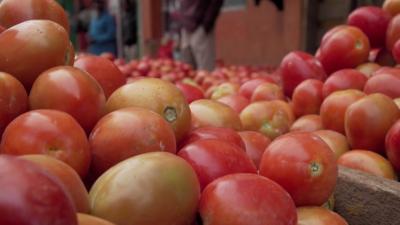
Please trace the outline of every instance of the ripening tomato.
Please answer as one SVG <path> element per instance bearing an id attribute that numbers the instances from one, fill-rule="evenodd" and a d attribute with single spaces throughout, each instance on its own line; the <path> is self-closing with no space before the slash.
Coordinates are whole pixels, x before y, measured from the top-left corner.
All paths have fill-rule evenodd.
<path id="1" fill-rule="evenodd" d="M 64 112 L 55 110 L 32 110 L 21 115 L 14 119 L 6 128 L 3 134 L 0 147 L 1 153 L 14 155 L 37 154 L 46 154 L 61 160 L 69 165 L 83 178 L 87 174 L 91 158 L 89 144 L 85 132 L 73 117 Z"/>
<path id="2" fill-rule="evenodd" d="M 364 74 L 355 69 L 343 69 L 335 72 L 324 82 L 323 89 L 322 88 L 324 99 L 332 93 L 339 90 L 353 89 L 357 89 L 358 90 L 363 91 L 365 85 L 368 79 Z"/>
<path id="3" fill-rule="evenodd" d="M 347 152 L 340 156 L 337 162 L 339 165 L 353 169 L 362 171 L 373 175 L 383 177 L 389 179 L 396 180 L 397 178 L 396 174 L 391 163 L 387 159 L 375 152 L 366 150 L 361 150 L 358 149 Z"/>
<path id="4" fill-rule="evenodd" d="M 65 29 L 58 24 L 54 22 L 46 20 L 29 20 L 16 25 L 8 29 L 0 34 L 0 71 L 8 73 L 16 77 L 25 87 L 28 93 L 32 84 L 41 73 L 50 68 L 61 65 L 68 65 L 74 59 L 70 57 L 71 47 L 68 34 Z"/>
<path id="5" fill-rule="evenodd" d="M 214 89 L 213 90 L 210 98 L 214 100 L 216 100 L 222 97 L 238 93 L 240 87 L 238 84 L 230 82 L 225 82 L 219 85 Z"/>
<path id="6" fill-rule="evenodd" d="M 333 192 L 336 185 L 336 181 L 338 173 L 336 161 L 335 157 L 332 151 L 326 143 L 316 135 L 309 132 L 291 132 L 280 137 L 275 140 L 268 146 L 263 155 L 260 166 L 260 174 L 267 177 L 281 185 L 292 197 L 297 206 L 318 205 L 324 204 L 329 198 Z"/>
<path id="7" fill-rule="evenodd" d="M 254 174 L 246 174 L 241 173 L 224 176 L 216 180 L 206 187 L 202 194 L 199 206 L 199 211 L 204 225 L 261 225 L 297 225 L 297 218 L 295 205 L 289 194 L 281 187 L 270 179 Z"/>
<path id="8" fill-rule="evenodd" d="M 18 0 L 2 0 L 0 6 L 0 25 L 6 28 L 8 28 L 25 21 L 30 20 L 38 19 L 45 20 L 50 20 L 59 24 L 68 32 L 70 28 L 67 14 L 62 7 L 57 1 L 47 0 L 26 0 L 22 1 Z"/>
<path id="9" fill-rule="evenodd" d="M 322 81 L 326 79 L 326 74 L 319 60 L 313 56 L 307 53 L 299 51 L 291 52 L 284 57 L 280 65 L 283 89 L 286 96 L 291 97 L 294 90 L 301 82 L 307 79 L 316 79 Z"/>
<path id="10" fill-rule="evenodd" d="M 2 26 L 0 24 L 0 34 L 5 30 L 7 30 Z"/>
<path id="11" fill-rule="evenodd" d="M 300 117 L 294 122 L 290 128 L 290 130 L 291 132 L 296 131 L 306 131 L 310 132 L 319 130 L 323 129 L 322 120 L 320 115 L 310 114 L 309 115 L 305 115 L 301 117 Z"/>
<path id="12" fill-rule="evenodd" d="M 296 117 L 300 117 L 304 115 L 313 114 L 319 114 L 320 109 L 323 99 L 323 82 L 319 80 L 311 79 L 307 79 L 299 84 L 295 89 L 292 98 L 292 105 L 293 111 Z"/>
<path id="13" fill-rule="evenodd" d="M 257 87 L 259 85 L 266 82 L 275 83 L 271 78 L 267 77 L 262 77 L 264 78 L 257 78 L 247 81 L 240 86 L 239 90 L 239 94 L 244 96 L 245 97 L 250 100 L 252 94 Z"/>
<path id="14" fill-rule="evenodd" d="M 381 93 L 386 95 L 394 99 L 395 98 L 400 97 L 400 91 L 399 87 L 400 83 L 400 70 L 398 69 L 389 69 L 387 70 L 378 70 L 375 74 L 375 75 L 368 79 L 368 80 L 365 85 L 364 90 L 365 94 Z"/>
<path id="15" fill-rule="evenodd" d="M 217 101 L 225 104 L 232 108 L 233 110 L 239 114 L 246 106 L 250 104 L 250 102 L 247 98 L 242 95 L 238 94 L 233 94 L 235 95 L 230 95 L 219 98 Z"/>
<path id="16" fill-rule="evenodd" d="M 263 153 L 268 146 L 271 142 L 271 140 L 267 137 L 259 132 L 253 131 L 240 131 L 242 132 L 238 132 L 245 145 L 246 154 L 247 154 L 250 159 L 252 159 L 257 168 L 259 167 L 260 161 Z"/>
<path id="17" fill-rule="evenodd" d="M 118 88 L 126 83 L 126 79 L 119 69 L 109 60 L 99 56 L 85 56 L 80 58 L 74 62 L 74 67 L 78 68 L 88 73 L 93 76 L 103 89 L 106 97 L 107 98 Z"/>
<path id="18" fill-rule="evenodd" d="M 354 68 L 359 65 L 367 61 L 369 55 L 370 47 L 369 41 L 367 36 L 358 28 L 353 26 L 342 26 L 339 28 L 334 28 L 326 33 L 321 43 L 320 48 L 320 53 L 318 59 L 321 63 L 328 75 L 338 70 L 348 68 Z"/>
<path id="19" fill-rule="evenodd" d="M 400 1 L 398 0 L 385 0 L 382 7 L 384 11 L 388 12 L 393 16 L 398 15 L 396 14 L 400 13 Z"/>
<path id="20" fill-rule="evenodd" d="M 297 208 L 298 221 L 297 225 L 348 225 L 348 224 L 345 219 L 338 214 L 333 211 L 330 210 L 322 207 L 309 206 L 307 207 L 301 207 Z"/>
<path id="21" fill-rule="evenodd" d="M 103 219 L 87 214 L 81 213 L 77 213 L 78 225 L 115 225 L 115 224 Z"/>
<path id="22" fill-rule="evenodd" d="M 400 117 L 400 111 L 392 99 L 382 94 L 379 93 L 366 96 L 355 102 L 347 108 L 345 116 L 345 130 L 349 143 L 353 149 L 362 149 L 374 151 L 379 153 L 383 153 L 385 149 L 385 136 L 391 127 Z"/>
<path id="23" fill-rule="evenodd" d="M 386 48 L 390 51 L 391 51 L 396 41 L 400 39 L 400 15 L 397 15 L 393 17 L 389 24 L 386 35 Z"/>
<path id="24" fill-rule="evenodd" d="M 279 85 L 272 83 L 266 82 L 257 86 L 257 87 L 254 91 L 251 97 L 251 102 L 259 101 L 278 100 L 285 100 L 285 96 L 282 89 Z"/>
<path id="25" fill-rule="evenodd" d="M 391 163 L 395 169 L 399 174 L 400 170 L 400 120 L 398 120 L 392 125 L 390 129 L 387 133 L 385 139 L 385 151 L 388 158 Z"/>
<path id="26" fill-rule="evenodd" d="M 399 65 L 400 61 L 400 40 L 397 40 L 394 45 L 392 50 L 392 54 L 395 60 Z"/>
<path id="27" fill-rule="evenodd" d="M 77 68 L 69 66 L 58 66 L 45 71 L 36 79 L 33 85 L 29 96 L 29 100 L 31 109 L 54 109 L 66 112 L 75 118 L 88 134 L 89 134 L 97 122 L 105 113 L 105 95 L 99 83 L 91 76 L 87 73 Z"/>
<path id="28" fill-rule="evenodd" d="M 346 136 L 338 132 L 331 130 L 319 130 L 312 132 L 321 138 L 330 148 L 334 153 L 335 154 L 335 158 L 337 159 L 346 152 L 348 152 L 350 149 Z"/>
<path id="29" fill-rule="evenodd" d="M 356 69 L 362 73 L 368 78 L 370 78 L 374 72 L 378 70 L 381 66 L 379 64 L 371 62 L 366 62 L 368 63 L 364 63 L 356 67 Z"/>
<path id="30" fill-rule="evenodd" d="M 360 7 L 355 10 L 348 16 L 347 20 L 347 24 L 360 28 L 364 32 L 368 38 L 372 48 L 379 47 L 384 47 L 386 39 L 386 31 L 389 23 L 391 19 L 391 14 L 383 10 L 382 8 L 374 6 L 363 6 L 365 7 Z"/>
<path id="31" fill-rule="evenodd" d="M 185 97 L 186 101 L 190 104 L 192 102 L 196 100 L 205 98 L 204 93 L 204 92 L 201 88 L 196 86 L 189 83 L 179 82 L 178 82 L 174 85 L 181 91 Z"/>

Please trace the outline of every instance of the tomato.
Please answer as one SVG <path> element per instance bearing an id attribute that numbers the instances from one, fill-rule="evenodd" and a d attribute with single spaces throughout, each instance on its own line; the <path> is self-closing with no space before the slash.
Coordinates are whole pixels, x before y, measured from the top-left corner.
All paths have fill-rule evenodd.
<path id="1" fill-rule="evenodd" d="M 10 123 L 5 130 L 1 142 L 0 149 L 1 153 L 14 155 L 37 154 L 46 154 L 61 160 L 71 166 L 81 177 L 85 177 L 88 170 L 91 157 L 88 140 L 84 131 L 72 116 L 66 113 L 54 110 L 32 110 L 19 116 Z"/>
<path id="2" fill-rule="evenodd" d="M 204 99 L 194 101 L 190 104 L 190 108 L 192 115 L 192 128 L 197 128 L 207 126 L 231 128 L 238 131 L 242 129 L 242 125 L 238 113 L 228 106 L 224 104 L 214 100 Z"/>
<path id="3" fill-rule="evenodd" d="M 245 173 L 256 173 L 257 171 L 255 166 L 252 161 L 240 147 L 229 142 L 216 139 L 201 139 L 184 146 L 178 153 L 178 155 L 187 161 L 193 168 L 195 170 L 199 180 L 201 189 L 204 189 L 209 183 L 218 178 L 225 175 L 242 172 Z"/>
<path id="4" fill-rule="evenodd" d="M 321 205 L 327 201 L 334 190 L 338 172 L 335 157 L 332 151 L 326 143 L 316 135 L 309 132 L 293 132 L 282 136 L 273 141 L 267 148 L 263 154 L 260 166 L 260 174 L 267 177 L 281 185 L 292 197 L 297 206 L 316 205 Z"/>
<path id="5" fill-rule="evenodd" d="M 398 15 L 397 15 L 393 17 L 389 24 L 386 35 L 386 48 L 390 51 L 391 51 L 396 41 L 400 39 L 400 33 L 399 35 L 400 29 L 400 16 Z"/>
<path id="6" fill-rule="evenodd" d="M 284 57 L 280 65 L 283 89 L 286 96 L 291 97 L 294 90 L 301 82 L 307 79 L 316 79 L 322 81 L 326 79 L 326 74 L 320 62 L 315 58 L 311 55 L 307 53 L 299 51 L 291 52 Z"/>
<path id="7" fill-rule="evenodd" d="M 362 149 L 374 151 L 379 153 L 383 153 L 385 149 L 385 136 L 394 122 L 400 117 L 400 111 L 392 99 L 382 94 L 372 94 L 364 97 L 350 105 L 346 111 L 345 120 L 345 130 L 349 143 L 353 149 Z"/>
<path id="8" fill-rule="evenodd" d="M 298 117 L 309 114 L 319 114 L 320 109 L 323 99 L 322 88 L 323 90 L 323 82 L 319 80 L 312 79 L 308 79 L 299 84 L 294 91 L 292 98 L 292 103 L 293 111 L 296 117 Z"/>
<path id="9" fill-rule="evenodd" d="M 266 82 L 275 83 L 273 80 L 267 77 L 263 78 L 258 78 L 252 79 L 243 83 L 240 87 L 239 90 L 239 94 L 249 99 L 251 98 L 252 94 L 258 85 L 259 85 Z"/>
<path id="10" fill-rule="evenodd" d="M 281 87 L 276 84 L 267 82 L 266 82 L 257 86 L 257 87 L 254 91 L 251 97 L 251 101 L 253 102 L 258 101 L 262 101 L 267 100 L 265 101 L 272 100 L 285 100 L 285 96 Z"/>
<path id="11" fill-rule="evenodd" d="M 111 95 L 107 101 L 106 106 L 107 111 L 111 112 L 118 109 L 132 106 L 146 108 L 151 110 L 157 113 L 170 123 L 174 131 L 178 143 L 190 129 L 191 123 L 191 115 L 189 106 L 183 94 L 176 86 L 169 82 L 154 78 L 144 78 L 123 86 L 119 88 Z"/>
<path id="12" fill-rule="evenodd" d="M 44 170 L 58 179 L 72 199 L 77 212 L 89 213 L 89 200 L 88 193 L 81 179 L 74 169 L 67 164 L 61 161 L 49 156 L 45 155 L 33 155 L 23 155 L 18 158 L 20 158 L 31 162 Z"/>
<path id="13" fill-rule="evenodd" d="M 352 26 L 342 26 L 338 29 L 333 30 L 327 33 L 323 39 L 320 46 L 320 53 L 318 59 L 322 64 L 328 75 L 338 70 L 346 68 L 353 68 L 361 64 L 367 60 L 369 54 L 370 46 L 368 38 L 359 28 Z"/>
<path id="14" fill-rule="evenodd" d="M 238 132 L 245 145 L 245 148 L 247 156 L 253 161 L 257 168 L 259 167 L 260 161 L 263 153 L 268 146 L 271 142 L 271 140 L 267 137 L 259 132 L 253 131 L 240 131 L 242 132 Z"/>
<path id="15" fill-rule="evenodd" d="M 383 70 L 379 70 L 378 72 L 380 73 L 375 73 L 375 75 L 368 79 L 366 83 L 364 88 L 364 92 L 367 94 L 377 93 L 381 93 L 386 95 L 392 98 L 395 98 L 400 97 L 400 91 L 398 87 L 399 87 L 400 83 L 400 70 L 398 69 L 387 70 L 387 72 L 379 72 Z"/>
<path id="16" fill-rule="evenodd" d="M 345 127 L 344 123 L 345 119 L 345 114 L 348 107 L 353 103 L 367 95 L 359 90 L 352 89 L 347 90 L 343 90 L 335 92 L 330 95 L 326 98 L 324 100 L 321 106 L 320 110 L 320 114 L 322 121 L 324 129 L 329 129 L 340 133 L 345 134 Z"/>
<path id="17" fill-rule="evenodd" d="M 400 98 L 397 98 L 393 99 L 393 100 L 400 110 Z"/>
<path id="18" fill-rule="evenodd" d="M 308 131 L 310 132 L 323 129 L 322 120 L 320 115 L 317 115 L 311 114 L 309 115 L 305 115 L 301 117 L 300 117 L 294 122 L 290 128 L 290 130 L 291 132 L 296 131 Z"/>
<path id="19" fill-rule="evenodd" d="M 77 68 L 69 66 L 58 66 L 44 72 L 37 78 L 33 85 L 29 96 L 29 100 L 31 109 L 54 109 L 66 112 L 73 116 L 88 134 L 90 132 L 98 120 L 102 117 L 105 112 L 105 96 L 103 90 L 95 79 L 85 72 Z"/>
<path id="20" fill-rule="evenodd" d="M 85 71 L 95 78 L 98 83 L 100 84 L 104 91 L 106 98 L 108 98 L 116 89 L 120 87 L 126 83 L 126 79 L 119 69 L 109 60 L 99 56 L 87 56 L 81 57 L 75 61 L 74 66 L 75 67 Z"/>
<path id="21" fill-rule="evenodd" d="M 353 169 L 358 170 L 377 176 L 383 177 L 389 179 L 396 180 L 397 177 L 393 168 L 390 162 L 382 156 L 372 151 L 362 150 L 352 150 L 347 152 L 340 156 L 337 162 L 339 165 Z"/>
<path id="22" fill-rule="evenodd" d="M 90 135 L 89 140 L 91 150 L 93 158 L 91 165 L 91 171 L 94 176 L 97 177 L 114 165 L 126 159 L 139 154 L 156 151 L 164 151 L 176 153 L 176 142 L 174 132 L 169 123 L 156 113 L 147 109 L 141 108 L 128 107 L 114 111 L 101 118 L 94 128 Z"/>
<path id="23" fill-rule="evenodd" d="M 396 62 L 399 63 L 400 61 L 400 40 L 397 40 L 394 45 L 392 50 L 392 54 Z"/>
<path id="24" fill-rule="evenodd" d="M 211 95 L 211 99 L 216 100 L 222 97 L 234 94 L 237 94 L 240 86 L 238 84 L 230 82 L 224 82 L 216 87 L 213 91 Z"/>
<path id="25" fill-rule="evenodd" d="M 257 131 L 262 133 L 271 139 L 271 140 L 289 131 L 290 127 L 294 121 L 294 115 L 289 105 L 285 102 L 278 100 L 271 101 L 261 101 L 252 103 L 243 110 L 240 115 L 240 119 L 242 122 L 244 130 L 248 130 Z"/>
<path id="26" fill-rule="evenodd" d="M 301 207 L 297 208 L 298 221 L 297 225 L 348 225 L 348 224 L 345 219 L 338 214 L 328 209 L 321 207 L 309 206 L 307 207 Z"/>
<path id="27" fill-rule="evenodd" d="M 400 1 L 396 0 L 385 0 L 382 7 L 384 11 L 386 11 L 390 13 L 393 16 L 398 15 L 396 14 L 400 13 Z"/>
<path id="28" fill-rule="evenodd" d="M 28 110 L 28 96 L 26 91 L 23 85 L 15 78 L 11 75 L 6 73 L 0 72 L 0 131 L 0 135 L 2 134 L 6 126 L 15 118 Z"/>
<path id="29" fill-rule="evenodd" d="M 78 213 L 77 214 L 78 224 L 81 225 L 115 225 L 115 224 L 105 220 L 88 214 Z"/>
<path id="30" fill-rule="evenodd" d="M 199 87 L 186 83 L 181 82 L 177 82 L 175 85 L 183 94 L 184 95 L 187 102 L 190 103 L 196 100 L 205 98 L 204 97 L 204 91 Z"/>
<path id="31" fill-rule="evenodd" d="M 243 96 L 238 94 L 233 94 L 235 95 L 230 95 L 219 98 L 217 101 L 227 105 L 233 109 L 233 110 L 239 114 L 246 106 L 250 104 L 250 102 L 247 98 Z"/>
<path id="32" fill-rule="evenodd" d="M 356 89 L 362 91 L 368 79 L 364 74 L 355 69 L 343 69 L 335 72 L 324 82 L 323 89 L 322 88 L 324 99 L 332 93 L 339 90 L 354 89 Z"/>
<path id="33" fill-rule="evenodd" d="M 181 158 L 171 153 L 163 152 L 151 152 L 132 157 L 114 166 L 104 173 L 95 183 L 91 189 L 89 194 L 91 206 L 91 215 L 105 219 L 116 224 L 123 225 L 137 224 L 146 225 L 168 225 L 172 224 L 181 225 L 191 224 L 194 220 L 200 195 L 200 189 L 196 174 L 189 164 Z"/>
<path id="34" fill-rule="evenodd" d="M 68 32 L 70 28 L 67 14 L 57 1 L 45 0 L 26 0 L 22 1 L 16 0 L 3 0 L 0 5 L 0 25 L 8 28 L 25 21 L 30 20 L 39 19 L 46 20 L 50 20 L 59 24 Z"/>
<path id="35" fill-rule="evenodd" d="M 2 26 L 0 24 L 0 34 L 5 30 L 7 30 Z"/>
<path id="36" fill-rule="evenodd" d="M 387 133 L 385 139 L 385 151 L 388 158 L 391 163 L 396 171 L 396 172 L 400 173 L 400 120 L 398 120 L 392 125 L 390 129 Z"/>
<path id="37" fill-rule="evenodd" d="M 335 154 L 335 158 L 337 159 L 346 152 L 348 152 L 350 149 L 349 145 L 347 141 L 346 136 L 338 132 L 331 130 L 319 130 L 312 132 L 321 138 L 330 148 L 334 153 Z"/>
<path id="38" fill-rule="evenodd" d="M 256 225 L 260 224 L 289 225 L 296 225 L 297 221 L 296 208 L 289 194 L 280 186 L 271 180 L 261 176 L 253 174 L 232 174 L 218 179 L 213 182 L 203 191 L 200 202 L 199 211 L 204 225 Z"/>
<path id="39" fill-rule="evenodd" d="M 100 54 L 100 57 L 102 57 L 110 61 L 114 61 L 116 57 L 113 53 L 108 52 L 104 52 Z"/>
<path id="40" fill-rule="evenodd" d="M 364 63 L 356 67 L 357 70 L 362 73 L 368 78 L 371 77 L 374 72 L 378 70 L 381 66 L 378 64 L 371 62 L 366 62 L 368 63 Z"/>
<path id="41" fill-rule="evenodd" d="M 68 60 L 74 60 L 69 57 L 71 48 L 68 33 L 61 26 L 54 22 L 46 20 L 30 20 L 16 25 L 8 29 L 0 34 L 0 71 L 8 73 L 16 77 L 25 87 L 29 91 L 33 83 L 39 75 L 42 72 L 50 68 L 61 65 L 66 65 L 70 63 Z"/>
<path id="42" fill-rule="evenodd" d="M 201 127 L 196 129 L 192 130 L 187 134 L 183 140 L 180 145 L 182 147 L 186 145 L 202 139 L 216 139 L 226 141 L 231 143 L 245 150 L 245 144 L 240 136 L 235 130 L 231 128 L 215 127 Z"/>
<path id="43" fill-rule="evenodd" d="M 28 161 L 11 156 L 4 155 L 0 155 L 0 183 L 2 190 L 0 193 L 0 224 L 9 225 L 34 225 L 38 224 L 69 225 L 77 225 L 77 221 L 74 207 L 70 197 L 65 191 L 57 179 L 39 167 Z"/>
<path id="44" fill-rule="evenodd" d="M 360 7 L 355 10 L 348 16 L 347 20 L 347 24 L 360 28 L 366 35 L 368 37 L 371 47 L 384 47 L 386 38 L 386 31 L 389 23 L 391 19 L 391 14 L 383 10 L 382 8 L 374 6 L 363 6 L 365 7 Z"/>

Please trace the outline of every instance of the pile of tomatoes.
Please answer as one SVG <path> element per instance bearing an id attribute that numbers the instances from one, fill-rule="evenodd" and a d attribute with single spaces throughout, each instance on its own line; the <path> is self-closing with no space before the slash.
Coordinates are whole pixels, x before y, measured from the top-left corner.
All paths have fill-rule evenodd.
<path id="1" fill-rule="evenodd" d="M 187 64 L 167 59 L 144 59 L 127 63 L 108 54 L 100 56 L 86 55 L 75 56 L 74 48 L 69 40 L 69 26 L 66 14 L 56 1 L 44 0 L 3 0 L 0 4 L 0 184 L 0 224 L 15 225 L 236 225 L 266 224 L 271 225 L 347 225 L 346 220 L 334 211 L 334 191 L 340 165 L 396 181 L 400 168 L 400 68 L 395 67 L 400 58 L 400 0 L 386 0 L 383 7 L 361 7 L 350 14 L 346 25 L 334 27 L 325 34 L 315 55 L 300 51 L 293 51 L 286 55 L 278 69 L 220 65 L 215 71 L 195 71 Z"/>

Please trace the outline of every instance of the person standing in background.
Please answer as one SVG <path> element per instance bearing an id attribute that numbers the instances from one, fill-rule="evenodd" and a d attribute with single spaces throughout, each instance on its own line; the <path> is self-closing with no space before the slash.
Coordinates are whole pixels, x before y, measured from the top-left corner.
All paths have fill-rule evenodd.
<path id="1" fill-rule="evenodd" d="M 106 0 L 97 0 L 93 2 L 96 12 L 96 14 L 89 24 L 89 30 L 88 34 L 89 40 L 89 47 L 88 52 L 94 54 L 99 55 L 106 52 L 111 53 L 115 56 L 117 55 L 116 34 L 116 25 L 114 17 L 108 12 L 107 8 L 107 4 Z"/>
<path id="2" fill-rule="evenodd" d="M 216 21 L 218 17 L 224 0 L 181 0 L 179 14 L 182 28 L 181 35 L 181 54 L 182 60 L 190 64 L 195 68 L 201 70 L 206 70 L 210 71 L 214 69 L 216 60 L 215 39 L 214 29 Z"/>

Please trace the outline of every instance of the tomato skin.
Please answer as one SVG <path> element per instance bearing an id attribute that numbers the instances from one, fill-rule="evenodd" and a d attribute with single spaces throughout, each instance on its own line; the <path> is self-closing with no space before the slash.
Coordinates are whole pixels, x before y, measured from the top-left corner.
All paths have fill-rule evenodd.
<path id="1" fill-rule="evenodd" d="M 386 31 L 390 21 L 391 17 L 390 13 L 386 12 L 382 8 L 374 6 L 363 6 L 365 7 L 360 7 L 355 10 L 349 15 L 347 20 L 347 24 L 360 28 L 366 35 L 370 41 L 371 47 L 375 48 L 376 47 L 384 47 L 386 38 Z"/>
<path id="2" fill-rule="evenodd" d="M 367 78 L 364 74 L 360 72 L 355 69 L 343 69 L 335 72 L 324 82 L 323 89 L 322 88 L 324 99 L 332 93 L 339 90 L 354 89 L 356 89 L 362 91 L 368 79 Z"/>
<path id="3" fill-rule="evenodd" d="M 378 74 L 376 74 L 370 78 L 368 80 L 365 85 L 364 90 L 365 94 L 381 93 L 386 95 L 394 99 L 395 98 L 400 97 L 400 91 L 398 87 L 399 87 L 400 83 L 400 70 L 396 69 L 391 69 L 393 70 L 389 70 L 386 72 L 381 72 Z"/>
<path id="4" fill-rule="evenodd" d="M 271 140 L 267 137 L 259 132 L 253 131 L 240 131 L 242 132 L 238 132 L 243 141 L 245 145 L 246 153 L 250 159 L 252 159 L 257 168 L 258 168 L 261 160 L 262 155 L 265 150 L 271 142 Z"/>
<path id="5" fill-rule="evenodd" d="M 180 82 L 178 82 L 174 85 L 178 86 L 176 87 L 181 90 L 184 95 L 186 99 L 189 104 L 194 101 L 196 100 L 205 98 L 204 95 L 204 91 L 199 87 L 186 83 Z"/>
<path id="6" fill-rule="evenodd" d="M 396 41 L 400 39 L 400 33 L 399 35 L 400 29 L 400 16 L 398 15 L 397 15 L 393 17 L 389 24 L 386 35 L 386 48 L 390 51 L 392 50 L 394 45 L 395 45 Z"/>
<path id="7" fill-rule="evenodd" d="M 275 84 L 267 82 L 259 85 L 257 87 L 254 91 L 251 97 L 251 102 L 269 100 L 285 100 L 285 96 L 281 87 L 276 84 Z"/>
<path id="8" fill-rule="evenodd" d="M 254 91 L 257 87 L 259 85 L 266 82 L 275 83 L 272 79 L 266 78 L 256 78 L 248 81 L 247 81 L 240 86 L 239 90 L 239 94 L 245 97 L 250 100 L 251 97 Z"/>
<path id="9" fill-rule="evenodd" d="M 372 94 L 364 97 L 352 104 L 347 108 L 345 118 L 345 130 L 349 143 L 353 149 L 361 149 L 370 150 L 379 153 L 383 153 L 385 148 L 385 137 L 390 128 L 400 116 L 400 111 L 392 99 L 382 94 L 376 93 L 378 94 Z"/>
<path id="10" fill-rule="evenodd" d="M 315 134 L 321 138 L 331 149 L 334 152 L 336 160 L 342 155 L 350 150 L 350 148 L 345 135 L 342 134 L 338 132 L 331 130 L 318 130 L 313 132 Z"/>
<path id="11" fill-rule="evenodd" d="M 390 13 L 393 16 L 398 15 L 396 14 L 400 13 L 400 2 L 397 0 L 385 0 L 382 6 L 383 10 Z"/>
<path id="12" fill-rule="evenodd" d="M 339 157 L 338 161 L 338 165 L 362 171 L 373 175 L 383 177 L 389 179 L 396 180 L 397 178 L 396 174 L 392 166 L 388 160 L 382 156 L 372 151 L 355 149 L 345 153 Z"/>
<path id="13" fill-rule="evenodd" d="M 191 143 L 182 148 L 178 153 L 178 155 L 187 161 L 193 168 L 196 172 L 200 183 L 201 189 L 203 189 L 214 180 L 222 176 L 235 173 L 256 173 L 257 171 L 255 166 L 252 161 L 241 148 L 228 142 L 215 139 L 202 139 Z"/>
<path id="14" fill-rule="evenodd" d="M 306 131 L 310 132 L 319 130 L 323 129 L 322 120 L 320 116 L 321 115 L 310 114 L 298 118 L 292 125 L 290 128 L 290 130 L 291 132 L 296 131 Z"/>
<path id="15" fill-rule="evenodd" d="M 106 98 L 108 98 L 116 89 L 120 87 L 126 83 L 126 79 L 119 69 L 109 60 L 99 56 L 85 56 L 80 58 L 74 62 L 74 67 L 78 68 L 88 73 L 95 78 L 98 83 L 100 84 L 104 91 Z"/>
<path id="16" fill-rule="evenodd" d="M 348 225 L 348 224 L 345 219 L 335 212 L 322 207 L 308 206 L 310 207 L 301 207 L 297 208 L 298 220 L 298 221 L 297 225 Z"/>
<path id="17" fill-rule="evenodd" d="M 89 134 L 97 122 L 105 113 L 105 96 L 103 90 L 96 80 L 87 73 L 77 68 L 69 66 L 58 66 L 50 69 L 42 73 L 36 80 L 33 85 L 29 96 L 29 100 L 31 109 L 54 109 L 66 112 L 73 116 L 79 123 L 85 131 Z"/>
<path id="18" fill-rule="evenodd" d="M 246 98 L 244 96 L 237 94 L 233 94 L 235 95 L 229 95 L 218 99 L 217 101 L 225 104 L 232 108 L 233 110 L 239 114 L 246 106 L 250 104 L 250 101 Z"/>
<path id="19" fill-rule="evenodd" d="M 14 155 L 37 154 L 46 154 L 61 160 L 69 165 L 83 178 L 87 173 L 91 158 L 89 144 L 86 135 L 84 131 L 74 118 L 67 113 L 55 110 L 32 110 L 17 117 L 8 125 L 3 134 L 0 147 L 1 153 Z"/>
<path id="20" fill-rule="evenodd" d="M 286 225 L 296 225 L 297 220 L 296 209 L 292 200 L 287 192 L 281 187 L 270 179 L 254 174 L 246 174 L 241 173 L 224 176 L 212 182 L 203 192 L 200 201 L 199 210 L 204 225 L 222 225 L 226 224 L 233 225 L 252 225 L 263 224 Z"/>
<path id="21" fill-rule="evenodd" d="M 366 61 L 367 61 L 370 49 L 370 46 L 368 38 L 359 28 L 352 26 L 342 26 L 339 28 L 334 29 L 330 32 L 326 33 L 327 37 L 323 37 L 320 47 L 320 53 L 318 59 L 323 66 L 327 74 L 330 74 L 338 70 L 348 68 L 354 68 L 359 65 Z"/>
<path id="22" fill-rule="evenodd" d="M 370 78 L 374 72 L 378 70 L 381 66 L 379 64 L 371 62 L 366 62 L 368 63 L 364 63 L 358 66 L 357 67 L 356 69 L 362 73 L 368 78 Z"/>
<path id="23" fill-rule="evenodd" d="M 0 34 L 5 30 L 7 30 L 2 26 L 0 24 Z"/>
<path id="24" fill-rule="evenodd" d="M 317 136 L 309 132 L 291 132 L 280 137 L 275 140 L 268 146 L 263 155 L 260 165 L 260 174 L 267 177 L 281 185 L 292 197 L 296 206 L 321 205 L 325 203 L 333 192 L 336 184 L 336 180 L 338 173 L 336 161 L 334 154 L 327 144 Z"/>
<path id="25" fill-rule="evenodd" d="M 11 27 L 22 22 L 29 20 L 39 19 L 44 20 L 50 20 L 59 24 L 68 32 L 70 28 L 67 14 L 57 1 L 47 0 L 26 0 L 22 1 L 16 0 L 3 0 L 0 5 L 0 26 L 7 28 Z"/>
<path id="26" fill-rule="evenodd" d="M 46 20 L 29 20 L 16 25 L 8 29 L 0 34 L 0 64 L 0 71 L 8 73 L 16 77 L 24 86 L 28 92 L 39 74 L 46 70 L 56 66 L 67 64 L 68 57 L 70 49 L 71 48 L 68 33 L 61 26 L 54 22 Z"/>
<path id="27" fill-rule="evenodd" d="M 34 225 L 38 224 L 49 225 L 77 225 L 76 213 L 70 197 L 65 191 L 57 179 L 39 167 L 30 162 L 13 156 L 5 155 L 0 155 L 0 183 L 2 190 L 0 193 L 0 224 L 15 225 Z"/>
<path id="28" fill-rule="evenodd" d="M 319 114 L 321 103 L 322 105 L 323 97 L 322 91 L 323 89 L 323 82 L 319 80 L 312 79 L 308 79 L 300 83 L 295 89 L 292 98 L 292 106 L 294 114 L 297 118 L 305 115 L 312 114 Z"/>
<path id="29" fill-rule="evenodd" d="M 307 79 L 317 79 L 322 81 L 326 79 L 326 74 L 320 62 L 315 58 L 311 55 L 307 53 L 299 51 L 291 52 L 284 57 L 280 65 L 283 89 L 286 96 L 291 97 L 294 90 L 301 82 Z"/>
<path id="30" fill-rule="evenodd" d="M 392 50 L 392 54 L 396 62 L 399 64 L 400 60 L 400 40 L 397 40 L 394 45 Z"/>
<path id="31" fill-rule="evenodd" d="M 385 139 L 385 151 L 388 158 L 391 163 L 398 174 L 400 171 L 400 121 L 398 120 L 392 125 L 390 129 L 387 133 Z"/>
<path id="32" fill-rule="evenodd" d="M 212 92 L 210 98 L 214 100 L 216 100 L 222 97 L 238 93 L 240 86 L 236 83 L 228 82 L 224 82 L 214 88 Z"/>
<path id="33" fill-rule="evenodd" d="M 77 213 L 78 223 L 80 225 L 115 225 L 115 224 L 100 218 L 87 214 L 81 213 Z"/>

